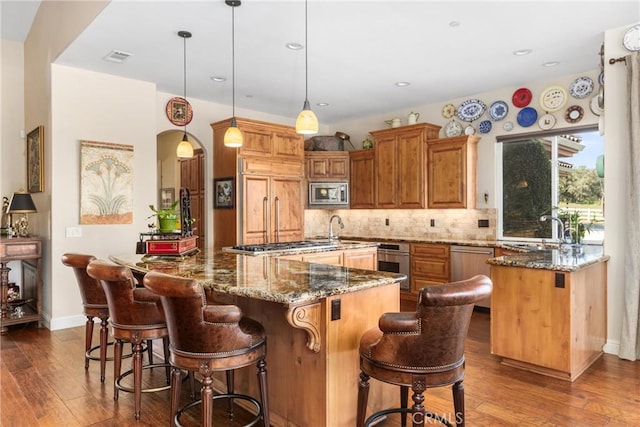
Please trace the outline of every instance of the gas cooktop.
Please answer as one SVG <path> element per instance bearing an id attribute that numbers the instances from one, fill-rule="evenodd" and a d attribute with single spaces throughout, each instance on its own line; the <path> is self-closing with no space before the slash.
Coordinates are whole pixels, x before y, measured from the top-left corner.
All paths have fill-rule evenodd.
<path id="1" fill-rule="evenodd" d="M 280 252 L 289 252 L 304 249 L 328 249 L 337 247 L 337 242 L 321 241 L 306 241 L 283 242 L 251 245 L 242 245 L 232 246 L 231 249 L 244 252 L 253 253 Z"/>

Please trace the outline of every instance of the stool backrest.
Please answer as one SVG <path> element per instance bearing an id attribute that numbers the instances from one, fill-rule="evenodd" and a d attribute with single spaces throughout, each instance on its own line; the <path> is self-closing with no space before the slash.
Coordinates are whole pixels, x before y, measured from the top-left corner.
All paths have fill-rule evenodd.
<path id="1" fill-rule="evenodd" d="M 85 307 L 100 306 L 107 306 L 106 296 L 99 282 L 87 274 L 87 265 L 97 258 L 93 255 L 74 253 L 65 253 L 62 257 L 62 262 L 64 265 L 72 268 L 75 274 L 81 297 Z"/>
<path id="2" fill-rule="evenodd" d="M 161 325 L 165 323 L 164 316 L 160 302 L 160 298 L 143 288 L 137 288 L 131 270 L 127 267 L 114 264 L 103 260 L 98 259 L 89 263 L 87 270 L 88 275 L 100 282 L 106 295 L 112 324 L 124 326 L 144 326 Z"/>

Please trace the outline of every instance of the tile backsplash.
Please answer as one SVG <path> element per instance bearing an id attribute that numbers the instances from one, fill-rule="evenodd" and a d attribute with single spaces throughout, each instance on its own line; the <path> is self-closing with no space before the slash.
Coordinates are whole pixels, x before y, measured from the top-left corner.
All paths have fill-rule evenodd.
<path id="1" fill-rule="evenodd" d="M 305 234 L 307 238 L 328 236 L 329 219 L 331 215 L 336 214 L 340 216 L 345 226 L 341 231 L 334 220 L 333 230 L 343 236 L 392 239 L 408 239 L 446 241 L 496 241 L 496 209 L 444 209 L 440 210 L 414 209 L 338 209 L 334 210 L 314 209 L 305 209 Z M 488 220 L 489 227 L 478 227 L 478 220 Z"/>

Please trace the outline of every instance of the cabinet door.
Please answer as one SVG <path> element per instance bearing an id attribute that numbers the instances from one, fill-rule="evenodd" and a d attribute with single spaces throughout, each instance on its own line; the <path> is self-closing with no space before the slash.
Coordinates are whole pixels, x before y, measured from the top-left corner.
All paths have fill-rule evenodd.
<path id="1" fill-rule="evenodd" d="M 321 264 L 335 265 L 342 266 L 343 264 L 343 251 L 329 251 L 327 252 L 321 252 L 317 253 L 303 254 L 303 261 Z"/>
<path id="2" fill-rule="evenodd" d="M 272 145 L 273 149 L 273 156 L 288 161 L 295 161 L 304 162 L 304 141 L 302 136 L 294 132 L 282 131 L 276 131 L 273 135 Z"/>
<path id="3" fill-rule="evenodd" d="M 398 204 L 398 173 L 397 169 L 398 165 L 397 154 L 398 156 L 397 141 L 395 136 L 390 136 L 383 139 L 376 140 L 377 145 L 375 157 L 376 161 L 375 171 L 377 184 L 376 191 L 376 206 L 380 208 L 395 208 Z"/>
<path id="4" fill-rule="evenodd" d="M 344 266 L 346 267 L 363 269 L 368 270 L 377 270 L 377 248 L 367 248 L 363 249 L 348 250 L 344 251 Z"/>
<path id="5" fill-rule="evenodd" d="M 349 179 L 349 159 L 346 155 L 342 157 L 332 158 L 328 158 L 329 162 L 328 166 L 329 172 L 329 177 L 333 179 Z"/>
<path id="6" fill-rule="evenodd" d="M 243 145 L 239 150 L 239 154 L 243 156 L 248 155 L 271 156 L 272 152 L 272 131 L 268 128 L 257 125 L 241 125 L 240 128 L 243 134 Z"/>
<path id="7" fill-rule="evenodd" d="M 243 239 L 243 244 L 255 244 L 268 243 L 268 232 L 267 225 L 269 221 L 269 206 L 271 202 L 269 198 L 270 194 L 269 190 L 270 178 L 266 176 L 248 175 L 243 176 L 243 209 L 242 222 L 243 231 L 242 235 Z"/>
<path id="8" fill-rule="evenodd" d="M 398 208 L 425 208 L 425 192 L 426 184 L 425 165 L 426 161 L 425 144 L 422 131 L 413 131 L 411 132 L 405 132 L 398 135 L 398 151 L 397 158 L 398 164 L 397 168 L 398 174 Z"/>
<path id="9" fill-rule="evenodd" d="M 375 154 L 374 150 L 360 150 L 350 152 L 350 204 L 351 208 L 375 208 Z"/>
<path id="10" fill-rule="evenodd" d="M 309 157 L 307 160 L 307 177 L 310 179 L 324 179 L 328 178 L 330 174 L 329 165 L 329 159 L 327 158 Z"/>
<path id="11" fill-rule="evenodd" d="M 270 202 L 272 211 L 271 218 L 272 226 L 270 232 L 272 235 L 270 239 L 271 242 L 303 240 L 304 230 L 302 190 L 302 181 L 300 178 L 288 177 L 271 177 L 272 195 Z"/>

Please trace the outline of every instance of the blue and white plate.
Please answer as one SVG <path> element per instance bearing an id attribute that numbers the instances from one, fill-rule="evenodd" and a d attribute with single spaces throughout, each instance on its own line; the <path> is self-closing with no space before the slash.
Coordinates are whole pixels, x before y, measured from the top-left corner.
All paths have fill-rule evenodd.
<path id="1" fill-rule="evenodd" d="M 489 108 L 488 113 L 490 118 L 495 121 L 499 121 L 505 118 L 508 113 L 509 108 L 506 102 L 499 100 L 494 102 L 493 102 Z"/>
<path id="2" fill-rule="evenodd" d="M 483 120 L 479 125 L 479 132 L 483 134 L 489 133 L 490 132 L 492 128 L 492 124 L 490 120 Z"/>
<path id="3" fill-rule="evenodd" d="M 569 91 L 572 97 L 578 99 L 582 99 L 586 97 L 591 94 L 594 89 L 594 82 L 590 77 L 584 76 L 576 79 L 570 84 Z"/>
<path id="4" fill-rule="evenodd" d="M 477 99 L 470 99 L 465 101 L 458 107 L 457 111 L 457 115 L 461 120 L 471 122 L 481 117 L 484 113 L 486 109 L 486 105 L 481 101 Z"/>
<path id="5" fill-rule="evenodd" d="M 534 108 L 530 107 L 525 107 L 518 112 L 517 118 L 517 122 L 520 126 L 524 127 L 528 127 L 536 123 L 538 116 L 537 112 Z"/>

